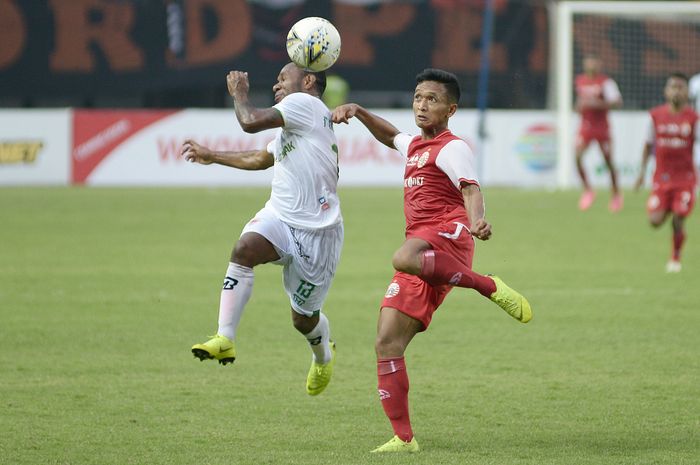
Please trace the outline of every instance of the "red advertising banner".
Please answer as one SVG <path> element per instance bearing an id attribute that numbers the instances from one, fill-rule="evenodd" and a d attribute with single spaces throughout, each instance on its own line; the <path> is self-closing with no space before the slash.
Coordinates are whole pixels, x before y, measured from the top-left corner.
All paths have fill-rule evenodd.
<path id="1" fill-rule="evenodd" d="M 84 183 L 93 170 L 118 146 L 143 129 L 177 112 L 164 110 L 144 111 L 74 110 L 73 115 L 73 144 L 71 154 L 73 183 Z"/>

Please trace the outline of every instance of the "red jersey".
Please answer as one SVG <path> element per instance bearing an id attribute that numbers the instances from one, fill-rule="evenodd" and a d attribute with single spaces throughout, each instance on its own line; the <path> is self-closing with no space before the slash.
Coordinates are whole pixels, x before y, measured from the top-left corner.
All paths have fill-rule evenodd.
<path id="1" fill-rule="evenodd" d="M 647 137 L 647 143 L 654 144 L 654 149 L 656 160 L 656 166 L 653 178 L 654 184 L 681 186 L 694 186 L 696 182 L 696 175 L 693 160 L 693 145 L 700 137 L 698 126 L 699 116 L 687 105 L 679 111 L 674 113 L 669 105 L 662 105 L 651 109 L 651 123 L 649 133 Z"/>
<path id="2" fill-rule="evenodd" d="M 404 208 L 407 235 L 421 227 L 430 226 L 450 221 L 459 220 L 470 226 L 461 191 L 462 182 L 478 185 L 475 167 L 475 156 L 465 141 L 445 130 L 432 140 L 424 140 L 419 136 L 412 137 L 405 134 L 398 134 L 394 140 L 394 145 L 407 159 L 404 177 Z"/>
<path id="3" fill-rule="evenodd" d="M 586 74 L 580 74 L 575 79 L 575 89 L 578 100 L 602 100 L 608 102 L 612 102 L 620 100 L 621 96 L 616 83 L 610 78 L 602 73 L 592 77 Z M 608 129 L 608 109 L 583 109 L 581 112 L 581 118 L 580 133 L 605 131 L 606 133 Z"/>

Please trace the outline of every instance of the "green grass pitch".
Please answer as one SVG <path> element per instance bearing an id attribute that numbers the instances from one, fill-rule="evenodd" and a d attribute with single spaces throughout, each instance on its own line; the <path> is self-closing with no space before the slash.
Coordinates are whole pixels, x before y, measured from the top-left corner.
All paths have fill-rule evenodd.
<path id="1" fill-rule="evenodd" d="M 683 272 L 674 276 L 663 273 L 670 248 L 669 224 L 657 231 L 648 227 L 644 211 L 645 193 L 627 193 L 625 209 L 617 216 L 606 212 L 607 192 L 601 192 L 592 210 L 582 214 L 576 208 L 578 193 L 486 188 L 487 216 L 495 228 L 493 239 L 477 245 L 474 269 L 497 274 L 529 297 L 536 315 L 531 323 L 523 326 L 471 290 L 455 289 L 436 315 L 429 331 L 418 336 L 407 350 L 413 426 L 423 450 L 414 456 L 374 456 L 367 453 L 393 435 L 377 398 L 373 346 L 378 305 L 392 274 L 390 258 L 403 238 L 401 189 L 346 189 L 341 192 L 347 239 L 337 276 L 325 308 L 339 349 L 335 375 L 327 391 L 313 399 L 303 390 L 311 354 L 304 339 L 293 328 L 278 266 L 258 267 L 253 296 L 239 329 L 237 362 L 226 367 L 193 359 L 189 348 L 215 331 L 220 286 L 231 248 L 244 224 L 265 202 L 269 189 L 167 189 L 3 188 L 0 197 L 0 464 L 149 465 L 336 464 L 621 465 L 700 464 L 700 215 L 689 217 Z"/>

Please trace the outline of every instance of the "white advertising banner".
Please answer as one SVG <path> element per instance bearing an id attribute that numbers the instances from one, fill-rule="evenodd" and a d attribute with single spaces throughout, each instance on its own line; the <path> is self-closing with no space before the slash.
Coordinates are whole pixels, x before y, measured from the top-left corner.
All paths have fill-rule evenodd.
<path id="1" fill-rule="evenodd" d="M 215 150 L 251 150 L 264 148 L 273 136 L 274 130 L 251 135 L 242 131 L 231 110 L 65 110 L 0 110 L 0 185 L 45 184 L 129 185 L 268 186 L 272 177 L 272 169 L 260 172 L 239 170 L 215 165 L 203 166 L 185 162 L 180 155 L 182 143 L 190 138 Z M 543 188 L 556 188 L 556 143 L 555 114 L 547 111 L 488 111 L 486 123 L 486 137 L 481 144 L 477 137 L 478 112 L 460 109 L 450 121 L 450 130 L 467 141 L 477 155 L 480 179 L 483 185 Z M 404 161 L 399 154 L 376 141 L 359 121 L 351 120 L 350 124 L 335 125 L 339 149 L 341 186 L 402 186 Z M 614 162 L 618 169 L 622 187 L 631 187 L 637 175 L 647 121 L 646 112 L 613 112 L 611 118 Z M 609 187 L 609 176 L 598 148 L 592 145 L 585 156 L 584 162 L 594 187 Z M 374 110 L 409 135 L 418 133 L 411 110 Z M 571 165 L 573 188 L 579 185 L 575 167 Z"/>
<path id="2" fill-rule="evenodd" d="M 231 110 L 131 111 L 77 111 L 75 115 L 73 154 L 73 182 L 94 185 L 228 185 L 233 186 L 268 185 L 273 171 L 251 172 L 213 165 L 205 166 L 186 163 L 180 156 L 181 143 L 190 138 L 215 150 L 244 150 L 264 148 L 273 136 L 273 130 L 250 135 L 242 131 Z M 489 136 L 483 147 L 478 147 L 476 137 L 477 115 L 475 111 L 462 110 L 449 121 L 452 131 L 467 141 L 479 157 L 482 183 L 515 186 L 554 186 L 556 157 L 552 114 L 548 112 L 490 112 L 488 122 Z M 339 149 L 341 186 L 386 185 L 402 186 L 404 161 L 399 154 L 376 141 L 359 121 L 352 120 L 349 125 L 341 124 L 335 126 Z M 377 110 L 378 114 L 408 134 L 417 134 L 411 110 Z"/>
<path id="3" fill-rule="evenodd" d="M 453 133 L 465 140 L 477 156 L 479 177 L 482 185 L 495 185 L 525 187 L 556 187 L 556 137 L 554 113 L 544 111 L 488 111 L 486 122 L 486 136 L 482 143 L 477 137 L 478 113 L 473 110 L 459 110 L 450 120 L 450 128 Z M 415 125 L 411 110 L 399 110 L 395 111 L 377 110 L 377 114 L 390 121 L 401 130 L 411 134 L 418 134 L 419 130 Z M 344 136 L 353 139 L 358 145 L 371 136 L 358 121 L 351 121 L 350 126 L 337 125 L 336 130 L 339 140 Z M 398 181 L 402 180 L 403 160 L 398 163 Z M 362 175 L 362 170 L 373 170 L 372 166 L 361 166 L 358 175 Z"/>
<path id="4" fill-rule="evenodd" d="M 66 109 L 56 110 L 0 110 L 0 185 L 67 185 L 70 181 L 70 161 L 69 157 L 70 131 L 70 110 Z"/>
<path id="5" fill-rule="evenodd" d="M 74 182 L 92 185 L 217 185 L 238 186 L 269 185 L 272 178 L 272 168 L 264 171 L 245 171 L 214 165 L 204 166 L 185 162 L 180 155 L 181 147 L 185 140 L 191 139 L 214 150 L 245 150 L 264 149 L 274 135 L 274 130 L 247 135 L 240 127 L 232 110 L 192 110 L 175 111 L 76 111 L 72 157 Z M 377 142 L 358 121 L 348 125 L 336 125 L 339 150 L 341 185 L 402 185 L 404 161 L 397 152 Z M 412 113 L 404 111 L 384 112 L 398 127 L 410 129 L 413 122 Z"/>
<path id="6" fill-rule="evenodd" d="M 74 182 L 92 185 L 224 185 L 235 186 L 270 185 L 272 171 L 246 171 L 215 165 L 205 166 L 186 162 L 180 155 L 183 142 L 190 138 L 214 150 L 229 151 L 261 149 L 273 138 L 273 130 L 251 135 L 244 133 L 236 121 L 232 111 L 214 110 L 150 111 L 90 111 L 76 110 L 74 120 L 74 140 L 72 153 Z"/>
<path id="7" fill-rule="evenodd" d="M 543 111 L 492 111 L 487 114 L 486 137 L 481 149 L 477 151 L 482 169 L 483 184 L 490 185 L 528 187 L 556 187 L 556 133 L 553 113 Z M 474 129 L 475 138 L 476 122 L 471 125 Z"/>

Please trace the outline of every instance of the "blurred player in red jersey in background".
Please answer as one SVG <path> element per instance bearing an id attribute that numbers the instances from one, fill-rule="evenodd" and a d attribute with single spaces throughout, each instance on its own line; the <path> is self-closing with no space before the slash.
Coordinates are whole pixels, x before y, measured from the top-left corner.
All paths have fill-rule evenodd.
<path id="1" fill-rule="evenodd" d="M 612 161 L 611 141 L 608 122 L 608 111 L 613 108 L 619 108 L 622 104 L 622 98 L 616 82 L 601 72 L 602 62 L 597 56 L 590 55 L 583 58 L 583 67 L 584 73 L 577 76 L 575 80 L 576 100 L 576 109 L 580 114 L 580 124 L 576 140 L 575 150 L 577 167 L 584 189 L 579 201 L 579 209 L 584 210 L 589 209 L 595 199 L 595 193 L 589 182 L 582 162 L 583 156 L 592 141 L 597 141 L 611 176 L 612 197 L 609 203 L 609 211 L 616 212 L 622 209 L 623 201 L 617 182 L 617 173 Z"/>
<path id="2" fill-rule="evenodd" d="M 459 83 L 453 74 L 440 70 L 426 69 L 417 76 L 413 104 L 415 122 L 422 134 L 416 137 L 402 133 L 390 123 L 356 104 L 342 105 L 333 111 L 333 122 L 346 122 L 353 117 L 358 118 L 380 142 L 398 151 L 407 158 L 404 179 L 404 210 L 406 221 L 406 240 L 394 254 L 393 263 L 396 272 L 381 304 L 375 347 L 377 358 L 379 395 L 385 412 L 393 427 L 396 436 L 372 452 L 415 452 L 419 450 L 409 419 L 408 396 L 409 385 L 404 356 L 405 349 L 416 334 L 427 329 L 433 314 L 454 286 L 472 288 L 497 304 L 514 318 L 526 324 L 533 316 L 528 300 L 495 277 L 480 275 L 471 270 L 475 237 L 486 241 L 491 235 L 491 227 L 484 217 L 484 202 L 476 175 L 474 155 L 467 144 L 448 130 L 448 121 L 457 109 L 460 94 Z"/>
<path id="3" fill-rule="evenodd" d="M 643 185 L 647 163 L 653 150 L 656 160 L 652 191 L 647 203 L 647 210 L 650 223 L 654 227 L 660 227 L 669 215 L 672 214 L 673 242 L 672 255 L 667 265 L 667 272 L 681 272 L 680 254 L 685 239 L 684 222 L 694 206 L 697 180 L 696 171 L 693 161 L 693 145 L 700 142 L 700 127 L 699 116 L 688 104 L 688 77 L 679 73 L 669 75 L 664 90 L 665 98 L 667 103 L 652 109 L 647 139 L 643 149 L 640 173 L 636 183 L 637 190 Z"/>

